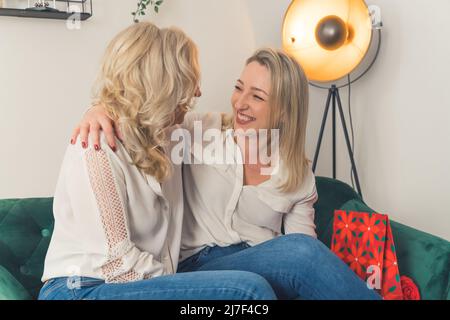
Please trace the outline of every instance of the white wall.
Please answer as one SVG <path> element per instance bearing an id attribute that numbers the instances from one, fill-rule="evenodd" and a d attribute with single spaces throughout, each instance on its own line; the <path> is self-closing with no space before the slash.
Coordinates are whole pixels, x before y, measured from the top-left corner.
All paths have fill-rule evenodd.
<path id="1" fill-rule="evenodd" d="M 450 26 L 446 21 L 450 6 L 449 0 L 433 0 L 433 5 L 424 0 L 373 0 L 368 3 L 381 5 L 384 23 L 382 51 L 374 69 L 352 87 L 352 105 L 355 133 L 356 162 L 365 199 L 368 204 L 381 212 L 389 213 L 392 218 L 409 225 L 450 239 L 450 125 L 450 96 L 447 76 L 450 72 L 450 65 L 447 61 L 450 51 L 446 35 L 450 34 Z M 0 198 L 52 196 L 61 161 L 73 127 L 90 102 L 90 91 L 104 48 L 113 35 L 131 23 L 130 12 L 135 9 L 135 0 L 94 0 L 94 17 L 82 24 L 81 30 L 68 31 L 63 21 L 0 17 L 0 132 L 2 147 L 0 159 Z M 290 0 L 165 0 L 159 15 L 151 15 L 150 19 L 161 26 L 176 25 L 184 29 L 199 45 L 203 70 L 203 97 L 199 100 L 198 109 L 224 111 L 229 109 L 229 97 L 235 80 L 239 75 L 245 59 L 259 46 L 267 45 L 281 47 L 280 35 L 282 19 Z M 326 92 L 312 88 L 307 150 L 312 159 L 325 101 Z M 330 128 L 327 128 L 317 171 L 318 175 L 331 175 Z M 338 178 L 349 183 L 349 163 L 343 137 L 339 134 L 338 153 Z M 345 109 L 347 96 L 345 89 L 341 94 Z"/>

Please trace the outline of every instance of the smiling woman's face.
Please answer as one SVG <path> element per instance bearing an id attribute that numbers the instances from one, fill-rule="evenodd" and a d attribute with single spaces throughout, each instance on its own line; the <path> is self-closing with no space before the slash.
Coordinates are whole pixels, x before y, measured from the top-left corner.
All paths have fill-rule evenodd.
<path id="1" fill-rule="evenodd" d="M 234 130 L 241 129 L 245 131 L 249 129 L 268 129 L 269 114 L 270 110 L 269 99 L 271 91 L 271 78 L 270 71 L 265 67 L 255 61 L 246 65 L 240 77 L 237 81 L 235 87 L 231 100 L 234 116 Z"/>

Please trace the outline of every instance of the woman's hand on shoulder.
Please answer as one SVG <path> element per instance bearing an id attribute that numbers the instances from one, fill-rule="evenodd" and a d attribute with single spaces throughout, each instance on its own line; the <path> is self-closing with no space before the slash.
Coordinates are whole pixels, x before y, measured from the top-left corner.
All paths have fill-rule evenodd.
<path id="1" fill-rule="evenodd" d="M 71 138 L 71 143 L 75 144 L 78 137 L 80 138 L 83 148 L 87 148 L 89 143 L 88 137 L 90 136 L 96 150 L 101 149 L 100 140 L 100 131 L 103 131 L 109 146 L 115 151 L 117 147 L 115 140 L 116 135 L 122 141 L 122 137 L 120 131 L 117 125 L 108 115 L 103 105 L 99 104 L 93 106 L 87 111 L 79 124 L 74 128 Z"/>

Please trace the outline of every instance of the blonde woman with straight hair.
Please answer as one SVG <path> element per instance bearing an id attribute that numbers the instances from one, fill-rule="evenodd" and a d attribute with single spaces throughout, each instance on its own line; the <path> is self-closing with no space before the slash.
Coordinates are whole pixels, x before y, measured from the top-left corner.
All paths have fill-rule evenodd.
<path id="1" fill-rule="evenodd" d="M 213 129 L 220 130 L 225 152 L 239 147 L 235 163 L 213 164 L 184 164 L 183 178 L 186 207 L 182 237 L 181 257 L 178 272 L 225 270 L 237 270 L 248 271 L 261 275 L 270 283 L 279 299 L 380 299 L 379 295 L 373 290 L 369 290 L 363 281 L 322 243 L 316 238 L 313 206 L 318 197 L 313 173 L 305 151 L 306 133 L 309 100 L 307 79 L 300 65 L 286 53 L 269 48 L 258 49 L 247 61 L 243 71 L 236 83 L 231 99 L 232 113 L 227 115 L 187 113 L 182 126 L 190 132 L 195 131 L 196 121 L 200 121 L 203 130 Z M 94 140 L 99 135 L 98 126 L 112 132 L 113 123 L 105 118 L 105 105 L 98 105 L 86 114 L 81 124 L 82 128 L 81 141 L 85 140 L 90 129 Z M 255 131 L 259 149 L 277 144 L 278 155 L 270 158 L 273 163 L 252 162 L 250 143 L 241 143 L 254 139 L 252 134 L 240 140 L 240 135 Z M 259 144 L 263 130 L 278 132 L 278 141 L 272 140 Z M 233 129 L 234 134 L 231 146 L 227 143 L 230 131 L 226 129 Z M 272 168 L 269 175 L 261 172 L 268 167 Z"/>
<path id="2" fill-rule="evenodd" d="M 187 109 L 200 94 L 199 87 L 200 77 L 196 46 L 183 32 L 175 28 L 161 29 L 150 23 L 138 23 L 119 33 L 107 47 L 97 85 L 96 102 L 106 105 L 106 113 L 122 132 L 122 141 L 111 148 L 101 148 L 94 142 L 90 148 L 85 141 L 68 146 L 63 162 L 54 198 L 55 228 L 47 254 L 42 279 L 45 283 L 38 298 L 44 300 L 105 299 L 275 299 L 275 294 L 265 279 L 254 273 L 242 271 L 211 271 L 175 274 L 178 264 L 183 214 L 183 195 L 180 165 L 172 164 L 168 156 L 171 146 L 168 136 L 177 124 L 182 122 Z M 106 146 L 105 136 L 101 135 L 100 140 Z"/>

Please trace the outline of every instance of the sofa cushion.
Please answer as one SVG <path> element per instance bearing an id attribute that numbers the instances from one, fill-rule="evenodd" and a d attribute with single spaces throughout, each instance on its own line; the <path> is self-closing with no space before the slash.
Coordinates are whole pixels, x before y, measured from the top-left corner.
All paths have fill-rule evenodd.
<path id="1" fill-rule="evenodd" d="M 332 235 L 334 211 L 350 200 L 362 201 L 360 197 L 349 185 L 334 179 L 323 177 L 316 177 L 316 186 L 319 198 L 314 207 L 316 212 L 315 217 L 316 230 L 318 239 L 322 241 L 327 247 L 331 248 L 331 239 Z"/>

